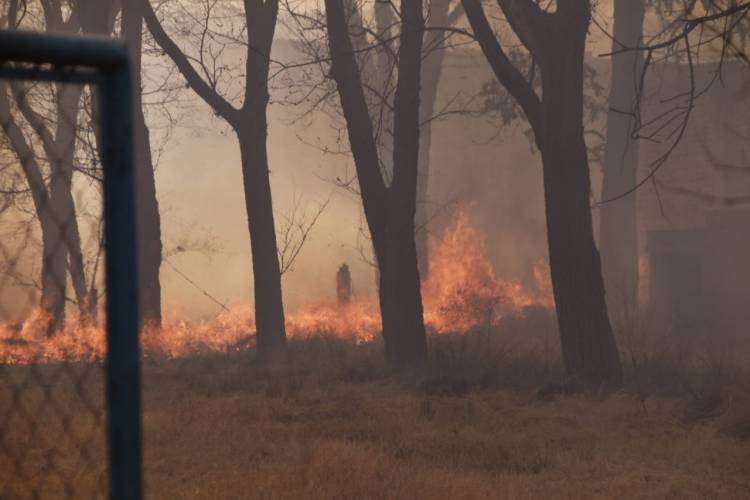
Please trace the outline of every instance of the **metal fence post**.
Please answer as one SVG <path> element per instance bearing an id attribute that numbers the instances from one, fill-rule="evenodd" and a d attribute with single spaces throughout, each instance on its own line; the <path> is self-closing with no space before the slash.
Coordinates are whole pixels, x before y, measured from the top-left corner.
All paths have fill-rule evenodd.
<path id="1" fill-rule="evenodd" d="M 142 473 L 139 328 L 136 243 L 134 150 L 130 67 L 127 47 L 124 42 L 105 37 L 53 35 L 18 31 L 0 30 L 0 78 L 36 80 L 86 84 L 98 89 L 98 101 L 101 107 L 101 133 L 102 143 L 104 234 L 106 253 L 105 263 L 107 332 L 106 385 L 110 497 L 115 500 L 140 500 L 142 496 Z"/>
<path id="2" fill-rule="evenodd" d="M 126 55 L 122 63 L 103 70 L 100 90 L 103 148 L 105 239 L 106 239 L 107 323 L 108 354 L 107 359 L 107 382 L 110 491 L 112 500 L 139 500 L 142 496 L 141 459 L 141 420 L 138 306 L 137 299 L 137 277 L 134 163 L 130 73 Z"/>

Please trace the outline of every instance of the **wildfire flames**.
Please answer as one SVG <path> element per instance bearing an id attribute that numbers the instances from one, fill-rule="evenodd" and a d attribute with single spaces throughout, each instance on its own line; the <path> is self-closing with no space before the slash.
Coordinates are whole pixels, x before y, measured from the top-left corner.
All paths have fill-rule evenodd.
<path id="1" fill-rule="evenodd" d="M 431 242 L 431 270 L 422 287 L 425 324 L 431 333 L 465 332 L 482 325 L 496 322 L 505 315 L 522 314 L 527 307 L 553 307 L 553 302 L 548 267 L 545 262 L 539 262 L 534 266 L 533 285 L 525 286 L 519 281 L 499 279 L 487 256 L 483 237 L 470 223 L 468 211 L 460 210 L 440 237 Z M 254 322 L 251 305 L 235 307 L 209 321 L 188 321 L 181 318 L 178 310 L 166 313 L 162 328 L 145 328 L 142 337 L 142 349 L 147 356 L 174 358 L 209 352 L 227 352 L 247 348 L 253 341 Z M 66 328 L 50 339 L 45 336 L 46 321 L 42 313 L 38 312 L 19 326 L 0 324 L 0 363 L 7 364 L 70 360 L 91 361 L 102 359 L 105 352 L 105 339 L 103 325 L 84 325 L 74 317 L 69 319 Z M 339 304 L 334 296 L 298 309 L 287 316 L 287 331 L 291 338 L 303 338 L 325 333 L 357 342 L 367 342 L 380 334 L 380 319 L 376 297 L 353 298 L 348 304 Z"/>

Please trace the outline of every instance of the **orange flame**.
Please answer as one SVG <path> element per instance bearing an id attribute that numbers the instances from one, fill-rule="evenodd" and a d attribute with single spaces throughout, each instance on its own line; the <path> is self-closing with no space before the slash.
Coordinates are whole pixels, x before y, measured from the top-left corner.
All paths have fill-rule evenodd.
<path id="1" fill-rule="evenodd" d="M 464 209 L 459 211 L 440 237 L 431 243 L 431 273 L 422 286 L 425 325 L 429 331 L 436 334 L 468 331 L 479 326 L 495 323 L 504 316 L 522 313 L 528 307 L 553 307 L 548 267 L 544 261 L 537 262 L 533 270 L 534 284 L 528 288 L 519 281 L 499 279 L 486 253 L 484 239 L 478 230 L 471 226 L 468 211 Z M 229 352 L 246 349 L 253 344 L 254 319 L 251 305 L 238 306 L 207 321 L 189 321 L 184 319 L 179 310 L 172 310 L 164 317 L 162 329 L 145 327 L 141 340 L 145 356 L 177 358 L 208 352 Z M 75 317 L 69 319 L 66 328 L 51 338 L 44 336 L 47 319 L 38 311 L 18 328 L 8 324 L 0 324 L 0 364 L 52 362 L 66 360 L 93 361 L 102 359 L 106 351 L 104 325 L 88 326 Z M 359 343 L 370 341 L 380 334 L 381 322 L 376 297 L 354 299 L 349 304 L 338 304 L 335 298 L 325 299 L 298 309 L 287 317 L 287 330 L 290 338 L 305 338 L 321 334 L 327 334 Z"/>
<path id="2" fill-rule="evenodd" d="M 551 307 L 553 303 L 548 271 L 544 262 L 537 262 L 534 267 L 535 286 L 530 290 L 519 281 L 499 279 L 486 253 L 484 238 L 479 231 L 471 226 L 468 211 L 461 208 L 439 240 L 433 242 L 431 250 L 431 273 L 423 285 L 423 298 L 425 309 L 425 321 L 429 328 L 438 333 L 463 332 L 483 323 L 493 323 L 505 315 L 521 313 L 523 309 L 533 306 Z"/>

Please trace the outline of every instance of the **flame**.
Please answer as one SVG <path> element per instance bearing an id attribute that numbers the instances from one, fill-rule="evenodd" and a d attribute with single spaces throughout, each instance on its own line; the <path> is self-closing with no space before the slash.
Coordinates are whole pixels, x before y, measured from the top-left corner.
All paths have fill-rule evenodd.
<path id="1" fill-rule="evenodd" d="M 487 255 L 484 238 L 471 224 L 468 210 L 461 209 L 439 237 L 431 242 L 431 273 L 422 286 L 425 325 L 434 334 L 467 332 L 473 328 L 494 323 L 508 315 L 521 314 L 528 307 L 554 307 L 548 265 L 541 259 L 533 267 L 533 282 L 529 287 L 517 280 L 499 279 Z M 179 358 L 201 353 L 229 352 L 247 349 L 254 343 L 254 319 L 251 305 L 238 305 L 210 320 L 203 321 L 185 320 L 179 308 L 165 314 L 161 328 L 145 327 L 141 337 L 143 353 L 147 356 L 166 358 Z M 104 324 L 88 325 L 73 315 L 66 323 L 66 328 L 51 338 L 45 336 L 45 327 L 48 321 L 43 312 L 38 311 L 19 327 L 0 323 L 0 364 L 37 363 L 60 361 L 94 361 L 103 359 L 106 349 Z M 321 334 L 327 334 L 359 343 L 373 340 L 380 333 L 381 323 L 376 297 L 353 298 L 348 304 L 339 304 L 335 298 L 327 298 L 300 308 L 287 316 L 287 333 L 292 338 L 306 338 Z"/>
<path id="2" fill-rule="evenodd" d="M 467 209 L 460 209 L 438 241 L 433 241 L 431 248 L 431 272 L 422 289 L 426 324 L 435 333 L 463 332 L 483 323 L 494 323 L 504 315 L 521 313 L 525 308 L 534 306 L 549 307 L 553 305 L 548 267 L 544 261 L 536 262 L 533 270 L 535 286 L 528 288 L 519 281 L 499 279 L 486 253 L 484 237 L 472 226 Z"/>

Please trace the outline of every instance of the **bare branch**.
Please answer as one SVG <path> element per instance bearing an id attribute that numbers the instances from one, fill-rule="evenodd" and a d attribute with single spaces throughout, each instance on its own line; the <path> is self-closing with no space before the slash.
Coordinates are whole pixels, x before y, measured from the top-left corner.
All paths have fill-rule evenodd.
<path id="1" fill-rule="evenodd" d="M 176 44 L 164 30 L 151 5 L 149 0 L 140 0 L 143 7 L 144 19 L 154 39 L 173 61 L 180 71 L 192 89 L 219 115 L 231 124 L 236 123 L 239 117 L 239 111 L 230 103 L 213 87 L 200 76 L 189 60 Z"/>

